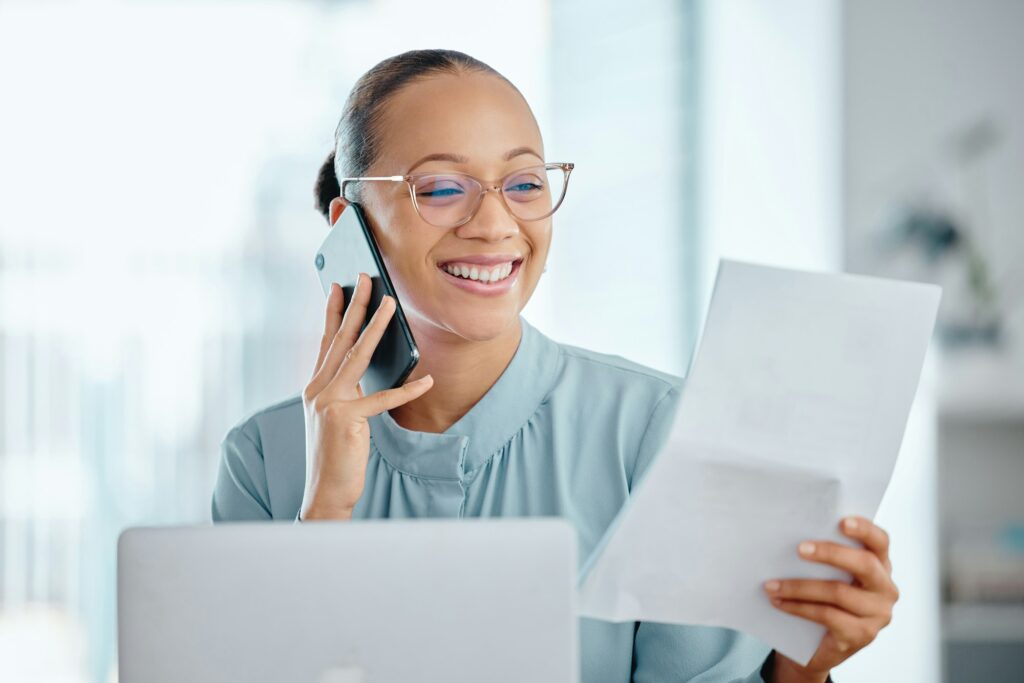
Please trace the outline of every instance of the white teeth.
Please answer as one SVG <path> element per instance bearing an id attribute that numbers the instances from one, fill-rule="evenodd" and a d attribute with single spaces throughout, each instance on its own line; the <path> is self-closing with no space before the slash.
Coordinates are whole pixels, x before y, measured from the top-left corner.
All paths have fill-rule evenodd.
<path id="1" fill-rule="evenodd" d="M 504 279 L 509 276 L 513 268 L 511 261 L 506 263 L 496 266 L 489 270 L 487 269 L 474 266 L 456 265 L 445 265 L 444 270 L 452 275 L 475 280 L 485 283 L 493 283 Z"/>

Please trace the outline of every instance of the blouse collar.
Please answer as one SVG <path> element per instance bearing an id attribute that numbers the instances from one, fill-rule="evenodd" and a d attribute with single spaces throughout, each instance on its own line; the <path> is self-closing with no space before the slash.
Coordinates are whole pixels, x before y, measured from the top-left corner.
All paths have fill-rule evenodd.
<path id="1" fill-rule="evenodd" d="M 460 479 L 483 464 L 515 435 L 546 399 L 554 385 L 562 360 L 560 346 L 530 324 L 520 315 L 522 333 L 520 341 L 510 362 L 498 379 L 471 409 L 443 433 L 421 432 L 407 429 L 398 424 L 387 410 L 370 418 L 371 440 L 386 461 L 399 470 L 415 476 L 449 479 Z"/>

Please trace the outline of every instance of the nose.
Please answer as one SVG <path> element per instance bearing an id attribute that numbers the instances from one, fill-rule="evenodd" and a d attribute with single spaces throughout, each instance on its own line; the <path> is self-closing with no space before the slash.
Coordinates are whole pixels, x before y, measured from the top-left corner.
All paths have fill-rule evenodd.
<path id="1" fill-rule="evenodd" d="M 490 187 L 485 189 L 476 213 L 469 221 L 456 229 L 457 236 L 467 239 L 476 238 L 496 242 L 515 235 L 519 232 L 519 226 L 515 219 L 509 212 L 503 202 L 499 187 Z"/>

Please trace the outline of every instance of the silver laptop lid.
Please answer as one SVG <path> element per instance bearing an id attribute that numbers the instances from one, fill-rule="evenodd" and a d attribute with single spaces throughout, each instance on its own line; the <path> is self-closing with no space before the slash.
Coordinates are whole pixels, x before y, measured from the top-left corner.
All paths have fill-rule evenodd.
<path id="1" fill-rule="evenodd" d="M 566 520 L 551 518 L 490 519 L 275 523 L 236 523 L 187 527 L 135 528 L 123 531 L 118 543 L 118 610 L 119 678 L 123 683 L 175 681 L 255 681 L 329 683 L 385 683 L 414 681 L 575 682 L 579 677 L 575 583 L 577 566 L 575 532 Z"/>

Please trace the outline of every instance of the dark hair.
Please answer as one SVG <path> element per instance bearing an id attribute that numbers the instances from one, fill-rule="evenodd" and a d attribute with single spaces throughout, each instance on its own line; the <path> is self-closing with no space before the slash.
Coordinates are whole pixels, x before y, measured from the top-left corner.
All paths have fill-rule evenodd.
<path id="1" fill-rule="evenodd" d="M 381 142 L 379 127 L 385 105 L 392 95 L 418 78 L 445 73 L 455 74 L 482 72 L 498 76 L 515 88 L 510 81 L 490 66 L 462 52 L 442 49 L 424 49 L 407 51 L 381 61 L 358 79 L 348 97 L 335 131 L 335 149 L 330 152 L 320 169 L 314 186 L 315 208 L 329 221 L 329 206 L 332 199 L 340 196 L 339 177 L 363 176 L 379 155 Z M 336 159 L 336 150 L 341 158 Z"/>

